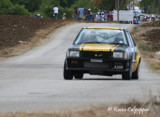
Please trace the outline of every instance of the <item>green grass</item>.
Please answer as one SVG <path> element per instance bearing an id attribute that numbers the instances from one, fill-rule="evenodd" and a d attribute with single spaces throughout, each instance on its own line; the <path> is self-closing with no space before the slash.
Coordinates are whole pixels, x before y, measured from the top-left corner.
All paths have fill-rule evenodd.
<path id="1" fill-rule="evenodd" d="M 150 45 L 148 45 L 140 44 L 138 47 L 140 51 L 145 51 L 156 52 L 156 48 L 154 46 Z"/>
<path id="2" fill-rule="evenodd" d="M 154 70 L 160 70 L 160 63 L 156 64 L 151 64 L 151 68 Z"/>

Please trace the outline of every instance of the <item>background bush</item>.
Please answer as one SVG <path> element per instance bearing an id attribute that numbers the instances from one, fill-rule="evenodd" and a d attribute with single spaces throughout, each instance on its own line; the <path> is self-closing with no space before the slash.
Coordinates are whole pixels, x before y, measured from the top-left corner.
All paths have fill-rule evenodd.
<path id="1" fill-rule="evenodd" d="M 20 15 L 29 16 L 30 14 L 27 9 L 25 9 L 24 5 L 21 5 L 17 4 L 13 5 L 13 3 L 9 0 L 0 0 L 0 14 L 5 14 L 16 15 Z"/>
<path id="2" fill-rule="evenodd" d="M 13 5 L 10 1 L 11 0 L 0 0 L 0 14 L 8 14 L 8 12 Z"/>
<path id="3" fill-rule="evenodd" d="M 27 9 L 24 8 L 24 5 L 21 5 L 17 4 L 15 5 L 11 8 L 10 9 L 8 12 L 8 14 L 14 15 L 18 15 L 29 16 L 30 14 Z"/>

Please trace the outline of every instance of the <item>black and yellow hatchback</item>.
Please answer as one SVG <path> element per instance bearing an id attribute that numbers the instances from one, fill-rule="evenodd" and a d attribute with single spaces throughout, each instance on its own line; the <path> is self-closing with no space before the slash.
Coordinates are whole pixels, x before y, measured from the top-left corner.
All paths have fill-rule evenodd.
<path id="1" fill-rule="evenodd" d="M 82 79 L 84 74 L 89 73 L 87 74 L 96 75 L 103 75 L 110 76 L 118 74 L 122 74 L 122 79 L 124 80 L 137 79 L 139 78 L 139 70 L 141 59 L 140 54 L 132 37 L 130 33 L 127 29 L 108 27 L 85 27 L 87 28 L 82 28 L 82 29 L 77 36 L 71 47 L 69 47 L 66 54 L 66 58 L 64 64 L 64 71 L 63 75 L 65 80 L 72 80 L 73 78 L 78 79 Z"/>

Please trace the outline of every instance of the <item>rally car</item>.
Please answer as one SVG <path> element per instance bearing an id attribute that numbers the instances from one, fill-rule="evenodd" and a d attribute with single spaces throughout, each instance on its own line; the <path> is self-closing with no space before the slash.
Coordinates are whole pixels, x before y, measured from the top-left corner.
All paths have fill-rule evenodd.
<path id="1" fill-rule="evenodd" d="M 130 33 L 127 29 L 120 28 L 106 27 L 84 27 L 80 31 L 72 45 L 68 49 L 66 53 L 66 58 L 64 64 L 64 70 L 63 75 L 65 80 L 72 80 L 73 78 L 78 79 L 82 79 L 84 74 L 98 75 L 113 76 L 111 75 L 121 74 L 123 80 L 138 79 L 139 79 L 139 70 L 141 59 L 141 58 L 140 54 L 132 37 Z"/>

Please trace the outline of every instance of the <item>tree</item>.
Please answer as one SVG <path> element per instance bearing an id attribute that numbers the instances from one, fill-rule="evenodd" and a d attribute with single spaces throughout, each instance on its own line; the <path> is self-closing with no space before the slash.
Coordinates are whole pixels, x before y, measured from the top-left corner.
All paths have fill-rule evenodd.
<path id="1" fill-rule="evenodd" d="M 83 6 L 85 8 L 93 8 L 93 5 L 91 5 L 89 0 L 79 0 L 75 1 L 75 3 L 71 6 L 74 7 L 79 7 Z"/>
<path id="2" fill-rule="evenodd" d="M 28 8 L 28 11 L 33 12 L 39 9 L 42 2 L 42 0 L 12 0 L 10 1 L 14 4 L 24 5 L 27 10 Z"/>
<path id="3" fill-rule="evenodd" d="M 17 15 L 29 15 L 29 13 L 27 9 L 25 9 L 23 5 L 15 4 L 11 4 L 13 3 L 9 0 L 0 0 L 0 14 L 4 14 Z"/>
<path id="4" fill-rule="evenodd" d="M 71 5 L 77 0 L 60 0 L 60 6 L 65 7 L 63 8 L 68 7 L 68 8 L 71 7 Z"/>
<path id="5" fill-rule="evenodd" d="M 29 16 L 30 14 L 27 9 L 24 8 L 24 5 L 15 4 L 11 9 L 11 10 L 8 11 L 8 14 L 14 15 L 18 15 Z"/>
<path id="6" fill-rule="evenodd" d="M 144 7 L 145 9 L 145 13 L 155 13 L 160 14 L 160 6 L 159 8 L 160 4 L 160 0 L 142 0 L 140 3 L 141 7 Z"/>
<path id="7" fill-rule="evenodd" d="M 111 1 L 112 0 L 91 0 L 91 3 L 96 6 L 103 10 L 111 10 L 115 9 L 115 0 Z"/>
<path id="8" fill-rule="evenodd" d="M 12 8 L 13 4 L 9 1 L 11 0 L 0 0 L 0 14 L 7 14 L 9 9 Z"/>
<path id="9" fill-rule="evenodd" d="M 134 1 L 132 0 L 120 0 L 120 9 L 123 10 L 127 10 L 127 5 L 130 4 L 131 1 Z"/>

